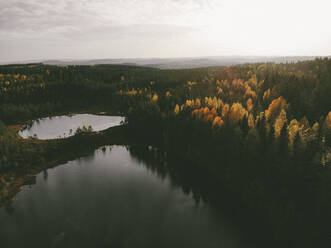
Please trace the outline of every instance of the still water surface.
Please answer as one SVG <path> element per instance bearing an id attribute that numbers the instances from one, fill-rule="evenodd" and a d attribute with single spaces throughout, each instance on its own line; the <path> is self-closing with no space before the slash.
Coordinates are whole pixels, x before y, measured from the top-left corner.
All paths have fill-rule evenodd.
<path id="1" fill-rule="evenodd" d="M 78 115 L 67 116 L 63 116 L 49 117 L 40 119 L 33 121 L 31 125 L 28 126 L 24 129 L 19 132 L 19 135 L 25 138 L 31 137 L 35 136 L 40 139 L 52 139 L 62 137 L 67 137 L 73 135 L 76 129 L 85 125 L 86 127 L 91 126 L 94 131 L 99 131 L 104 130 L 113 126 L 120 125 L 125 118 L 120 116 L 109 116 L 86 114 L 76 114 Z"/>
<path id="2" fill-rule="evenodd" d="M 145 247 L 204 247 L 222 247 L 226 248 L 241 247 L 238 233 L 228 220 L 202 201 L 196 202 L 191 193 L 184 193 L 182 188 L 172 182 L 172 178 L 166 173 L 161 173 L 154 170 L 143 160 L 134 156 L 129 147 L 120 146 L 99 148 L 92 154 L 48 170 L 37 175 L 35 185 L 23 186 L 22 191 L 16 195 L 10 211 L 4 207 L 0 208 L 0 239 L 2 248 L 11 247 Z"/>

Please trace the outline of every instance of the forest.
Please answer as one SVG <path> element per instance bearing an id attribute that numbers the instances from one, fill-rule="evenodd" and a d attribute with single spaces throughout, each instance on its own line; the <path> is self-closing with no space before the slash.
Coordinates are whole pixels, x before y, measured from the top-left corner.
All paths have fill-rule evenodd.
<path id="1" fill-rule="evenodd" d="M 178 162 L 177 170 L 188 174 L 192 171 L 204 172 L 199 185 L 213 181 L 213 199 L 221 189 L 236 197 L 234 212 L 240 216 L 240 212 L 247 211 L 271 230 L 276 244 L 286 247 L 318 247 L 331 239 L 328 227 L 331 216 L 331 171 L 331 59 L 326 58 L 294 63 L 271 63 L 249 64 L 226 67 L 211 67 L 195 69 L 168 70 L 120 65 L 64 66 L 37 64 L 0 66 L 0 172 L 5 173 L 15 170 L 24 170 L 41 164 L 51 158 L 55 158 L 59 150 L 70 147 L 73 143 L 83 145 L 112 142 L 83 134 L 76 135 L 65 144 L 55 142 L 47 144 L 21 141 L 11 130 L 11 126 L 24 124 L 33 119 L 61 113 L 98 110 L 122 114 L 126 117 L 125 130 L 132 139 L 141 140 L 146 144 L 152 144 L 174 155 L 179 160 L 188 162 L 185 166 Z"/>

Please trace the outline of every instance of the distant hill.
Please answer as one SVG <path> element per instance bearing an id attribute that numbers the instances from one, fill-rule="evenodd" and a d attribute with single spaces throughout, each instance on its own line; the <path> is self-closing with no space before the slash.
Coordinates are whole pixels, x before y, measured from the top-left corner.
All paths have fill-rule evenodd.
<path id="1" fill-rule="evenodd" d="M 34 62 L 32 63 L 40 62 L 45 64 L 56 65 L 87 65 L 110 64 L 117 64 L 148 67 L 163 69 L 176 69 L 197 68 L 202 67 L 223 66 L 227 66 L 240 64 L 253 63 L 263 63 L 267 62 L 280 63 L 286 63 L 302 61 L 313 60 L 319 57 L 315 56 L 290 56 L 276 57 L 254 56 L 216 56 L 214 57 L 204 57 L 182 58 L 139 58 L 117 59 L 107 59 L 85 60 L 56 60 L 36 61 L 38 60 L 31 61 L 13 62 L 16 64 L 29 63 Z"/>

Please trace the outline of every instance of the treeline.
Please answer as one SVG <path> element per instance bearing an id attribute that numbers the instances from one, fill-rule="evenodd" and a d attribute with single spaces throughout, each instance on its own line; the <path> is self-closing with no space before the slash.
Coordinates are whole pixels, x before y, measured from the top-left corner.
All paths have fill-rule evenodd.
<path id="1" fill-rule="evenodd" d="M 0 66 L 0 120 L 2 120 L 7 124 L 12 124 L 43 116 L 52 112 L 61 112 L 85 109 L 92 107 L 106 110 L 109 109 L 116 111 L 123 112 L 127 110 L 129 102 L 125 103 L 121 103 L 121 98 L 116 92 L 120 90 L 129 90 L 135 87 L 154 89 L 153 83 L 157 83 L 157 87 L 159 91 L 165 91 L 168 87 L 173 86 L 194 78 L 201 79 L 206 75 L 208 69 L 181 70 L 162 70 L 130 66 L 112 65 L 78 66 L 54 66 L 39 64 L 33 64 L 29 65 L 16 65 Z"/>

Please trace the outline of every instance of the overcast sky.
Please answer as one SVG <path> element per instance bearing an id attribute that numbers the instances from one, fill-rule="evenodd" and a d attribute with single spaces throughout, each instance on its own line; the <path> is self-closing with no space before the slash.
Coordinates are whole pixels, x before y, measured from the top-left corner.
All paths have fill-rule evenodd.
<path id="1" fill-rule="evenodd" d="M 36 59 L 87 59 L 110 58 L 177 57 L 214 56 L 235 55 L 331 55 L 331 0 L 325 0 L 167 0 L 0 0 L 0 62 Z"/>

